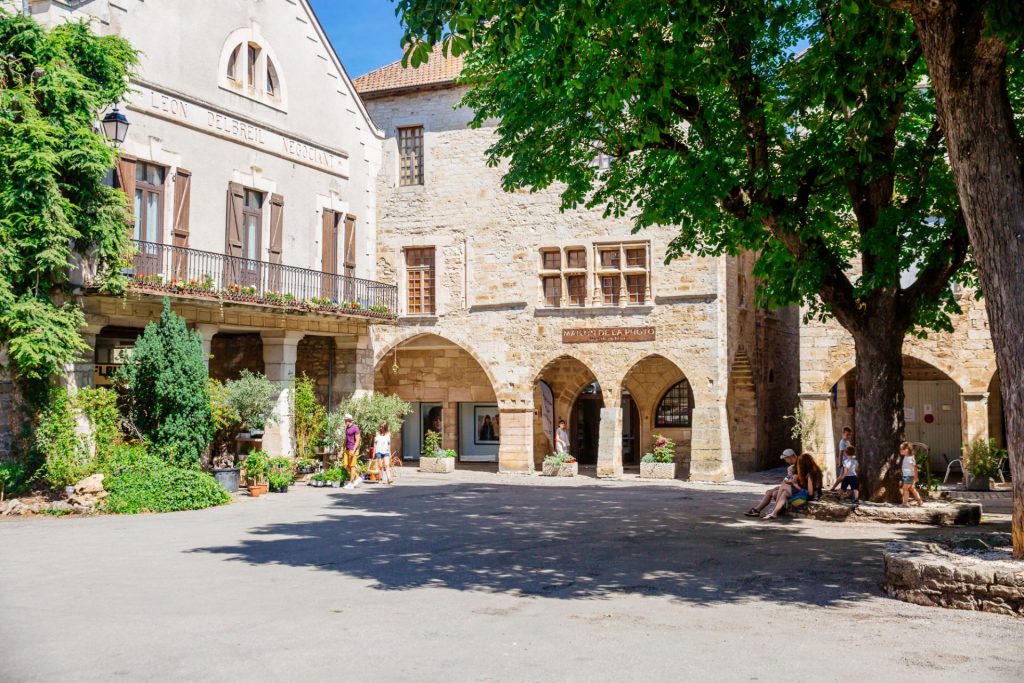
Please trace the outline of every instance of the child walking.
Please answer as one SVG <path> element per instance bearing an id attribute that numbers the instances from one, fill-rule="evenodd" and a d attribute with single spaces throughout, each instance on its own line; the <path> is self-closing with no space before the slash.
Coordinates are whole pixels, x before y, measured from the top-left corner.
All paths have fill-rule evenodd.
<path id="1" fill-rule="evenodd" d="M 852 500 L 852 504 L 855 506 L 859 505 L 859 485 L 857 472 L 858 464 L 856 456 L 856 450 L 854 446 L 848 445 L 842 457 L 842 464 L 840 474 L 831 490 L 835 491 L 837 487 L 841 487 L 841 492 L 851 490 Z"/>
<path id="2" fill-rule="evenodd" d="M 909 498 L 909 493 L 913 493 L 919 506 L 923 506 L 923 501 L 918 492 L 915 485 L 918 481 L 918 472 L 916 462 L 910 442 L 903 442 L 900 446 L 900 451 L 902 458 L 901 464 L 902 482 L 902 505 L 907 507 Z"/>

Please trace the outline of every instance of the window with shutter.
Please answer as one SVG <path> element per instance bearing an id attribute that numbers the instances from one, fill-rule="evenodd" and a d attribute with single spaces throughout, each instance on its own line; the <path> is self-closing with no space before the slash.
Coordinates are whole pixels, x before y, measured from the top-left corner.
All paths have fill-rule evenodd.
<path id="1" fill-rule="evenodd" d="M 268 289 L 277 292 L 281 290 L 282 282 L 282 256 L 283 234 L 283 196 L 272 193 L 270 201 L 271 211 L 270 242 L 268 250 Z"/>
<path id="2" fill-rule="evenodd" d="M 424 173 L 423 162 L 424 158 L 423 141 L 423 126 L 398 127 L 398 139 L 400 170 L 399 168 L 400 185 L 405 186 L 424 185 Z"/>
<path id="3" fill-rule="evenodd" d="M 324 209 L 322 213 L 322 231 L 321 246 L 322 254 L 321 267 L 322 277 L 321 296 L 333 300 L 338 299 L 340 293 L 337 287 L 337 280 L 334 276 L 337 272 L 337 260 L 338 226 L 339 214 L 329 209 Z"/>
<path id="4" fill-rule="evenodd" d="M 176 279 L 183 280 L 189 278 L 187 249 L 189 242 L 190 197 L 191 191 L 191 172 L 182 168 L 177 168 L 174 179 L 174 218 L 172 226 L 172 268 Z M 194 277 L 198 274 L 190 274 Z"/>
<path id="5" fill-rule="evenodd" d="M 405 249 L 407 280 L 407 315 L 435 315 L 435 251 L 434 247 L 421 247 Z"/>

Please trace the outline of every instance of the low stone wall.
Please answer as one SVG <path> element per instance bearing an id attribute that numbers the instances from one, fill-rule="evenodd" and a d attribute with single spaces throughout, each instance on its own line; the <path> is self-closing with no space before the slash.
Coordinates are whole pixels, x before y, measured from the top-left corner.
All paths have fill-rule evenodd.
<path id="1" fill-rule="evenodd" d="M 885 577 L 884 588 L 890 596 L 914 604 L 1024 616 L 1024 562 L 986 558 L 965 554 L 964 550 L 975 546 L 986 547 L 1007 546 L 1010 542 L 1009 534 L 989 534 L 971 538 L 947 541 L 898 541 L 889 543 L 884 553 Z"/>
<path id="2" fill-rule="evenodd" d="M 441 457 L 443 458 L 421 457 L 419 464 L 419 471 L 431 473 L 450 473 L 454 471 L 455 467 L 455 458 Z"/>
<path id="3" fill-rule="evenodd" d="M 901 523 L 922 524 L 936 526 L 977 526 L 981 521 L 982 507 L 980 503 L 954 501 L 928 502 L 923 506 L 915 506 L 903 507 L 865 502 L 858 506 L 823 500 L 809 503 L 801 510 L 808 516 L 815 519 L 840 522 L 851 521 L 870 521 L 886 523 Z"/>

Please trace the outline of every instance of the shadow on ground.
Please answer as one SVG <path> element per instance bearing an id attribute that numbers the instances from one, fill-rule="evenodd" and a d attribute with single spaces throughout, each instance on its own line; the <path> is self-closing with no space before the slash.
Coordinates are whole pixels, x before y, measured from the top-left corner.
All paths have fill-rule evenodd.
<path id="1" fill-rule="evenodd" d="M 540 486 L 461 484 L 398 488 L 351 495 L 333 492 L 326 515 L 310 521 L 269 525 L 252 531 L 260 538 L 228 546 L 200 548 L 191 551 L 226 555 L 233 561 L 315 568 L 373 581 L 380 590 L 402 590 L 428 586 L 565 599 L 599 598 L 622 594 L 665 596 L 700 604 L 736 602 L 749 599 L 822 606 L 854 601 L 880 595 L 882 547 L 888 539 L 936 533 L 934 529 L 915 530 L 882 528 L 871 539 L 834 523 L 762 522 L 741 517 L 757 496 L 656 487 Z"/>

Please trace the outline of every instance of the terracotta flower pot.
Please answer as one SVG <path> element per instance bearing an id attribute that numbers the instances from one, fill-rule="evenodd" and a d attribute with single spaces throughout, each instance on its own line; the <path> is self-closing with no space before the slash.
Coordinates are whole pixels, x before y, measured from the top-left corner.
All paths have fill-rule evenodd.
<path id="1" fill-rule="evenodd" d="M 254 485 L 247 487 L 251 497 L 258 497 L 268 492 L 268 485 L 264 484 L 259 485 Z"/>

